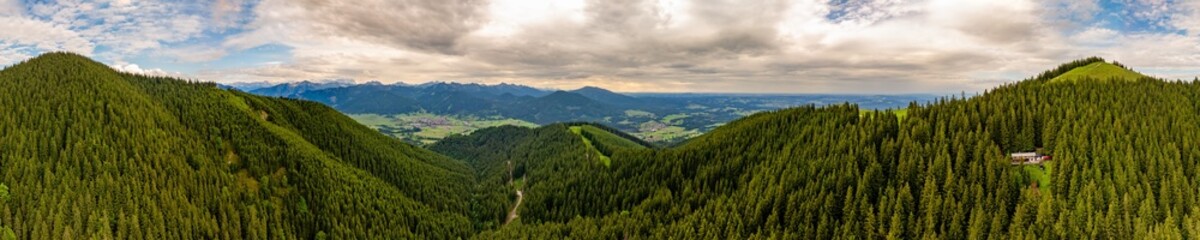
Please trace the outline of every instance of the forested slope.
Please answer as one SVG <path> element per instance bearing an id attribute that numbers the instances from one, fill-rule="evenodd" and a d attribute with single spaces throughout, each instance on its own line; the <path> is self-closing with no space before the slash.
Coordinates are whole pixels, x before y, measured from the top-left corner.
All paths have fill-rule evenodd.
<path id="1" fill-rule="evenodd" d="M 1051 81 L 1067 72 L 1105 61 L 1096 57 L 1069 63 L 1025 81 L 1005 85 L 968 99 L 947 98 L 928 105 L 911 105 L 902 119 L 888 111 L 861 112 L 855 105 L 809 106 L 755 114 L 735 121 L 677 147 L 659 149 L 607 127 L 581 123 L 554 124 L 538 128 L 496 127 L 442 140 L 426 150 L 383 136 L 320 104 L 221 90 L 213 84 L 125 74 L 75 54 L 53 53 L 0 70 L 0 236 L 39 239 L 111 238 L 166 239 L 286 239 L 327 237 L 337 239 L 757 239 L 894 238 L 1093 239 L 1200 238 L 1200 95 L 1200 83 L 1139 79 L 1127 81 L 1094 80 L 1085 72 L 1069 81 Z M 1054 157 L 1045 168 L 1012 165 L 1008 153 L 1038 149 Z M 1041 176 L 1048 184 L 1033 185 Z"/>
<path id="2" fill-rule="evenodd" d="M 312 102 L 263 97 L 219 89 L 213 84 L 117 73 L 104 65 L 74 54 L 50 53 L 0 71 L 0 137 L 0 181 L 10 194 L 0 199 L 0 226 L 21 238 L 40 239 L 110 238 L 183 239 L 208 238 L 286 239 L 324 237 L 357 239 L 372 238 L 398 239 L 413 238 L 447 239 L 470 236 L 474 231 L 469 217 L 471 169 L 462 163 L 379 134 L 322 105 Z"/>
<path id="3" fill-rule="evenodd" d="M 533 129 L 497 128 L 443 141 L 431 149 L 480 165 L 477 171 L 494 173 L 510 160 L 524 180 L 525 198 L 517 222 L 475 236 L 482 239 L 619 238 L 740 239 L 752 238 L 819 239 L 831 238 L 1090 239 L 1200 238 L 1200 175 L 1196 165 L 1200 147 L 1200 83 L 1164 81 L 1146 78 L 1128 81 L 1106 81 L 1082 76 L 1074 81 L 1049 81 L 1075 68 L 1105 61 L 1092 58 L 1066 64 L 1028 80 L 1002 86 L 969 99 L 947 98 L 926 106 L 911 105 L 902 120 L 887 111 L 863 114 L 854 106 L 802 107 L 752 115 L 728 124 L 678 147 L 666 149 L 622 149 L 612 152 L 610 168 L 588 159 L 585 144 L 562 124 Z M 1011 165 L 1008 153 L 1038 149 L 1052 156 L 1049 186 L 1036 186 L 1028 167 Z M 504 177 L 494 177 L 491 182 L 503 182 Z"/>

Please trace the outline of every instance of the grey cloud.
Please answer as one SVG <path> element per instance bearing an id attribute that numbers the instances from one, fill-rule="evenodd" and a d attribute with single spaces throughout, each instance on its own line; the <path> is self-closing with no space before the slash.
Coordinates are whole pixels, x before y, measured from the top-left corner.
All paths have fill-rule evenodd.
<path id="1" fill-rule="evenodd" d="M 1062 21 L 1074 25 L 1092 21 L 1096 13 L 1103 10 L 1096 0 L 1049 0 L 1042 3 L 1043 8 L 1044 7 L 1051 12 L 1042 13 L 1047 16 L 1054 22 L 1058 22 Z"/>
<path id="2" fill-rule="evenodd" d="M 960 26 L 960 30 L 971 35 L 996 43 L 1015 43 L 1030 39 L 1036 36 L 1037 28 L 1036 23 L 1022 19 L 1015 19 L 1011 18 L 1007 15 L 995 14 L 997 15 L 985 15 L 964 20 Z"/>
<path id="3" fill-rule="evenodd" d="M 648 9 L 641 7 L 646 5 L 647 1 L 641 0 L 613 0 L 609 1 L 602 0 L 598 1 L 589 1 L 585 10 L 590 18 L 590 27 L 602 31 L 622 33 L 628 33 L 634 35 L 638 35 L 642 31 L 628 31 L 646 27 L 653 27 L 658 24 L 659 19 L 655 18 Z"/>
<path id="4" fill-rule="evenodd" d="M 210 27 L 214 30 L 219 32 L 231 28 L 239 27 L 249 21 L 248 17 L 244 15 L 246 9 L 254 3 L 246 0 L 212 0 L 210 8 L 210 16 L 212 23 Z"/>
<path id="5" fill-rule="evenodd" d="M 715 37 L 689 46 L 684 46 L 686 51 L 694 55 L 736 55 L 740 54 L 757 55 L 778 51 L 780 45 L 778 36 L 774 28 L 766 28 L 759 26 L 743 29 L 724 29 L 717 33 Z"/>
<path id="6" fill-rule="evenodd" d="M 787 7 L 785 1 L 758 1 L 698 0 L 693 2 L 691 13 L 694 19 L 702 23 L 699 27 L 707 28 L 702 30 L 714 30 L 714 34 L 697 38 L 679 38 L 667 36 L 657 40 L 669 43 L 682 43 L 663 50 L 674 51 L 682 50 L 689 54 L 674 56 L 680 58 L 700 56 L 720 57 L 734 55 L 757 55 L 779 51 L 783 44 L 776 29 L 778 23 L 782 21 Z"/>
<path id="7" fill-rule="evenodd" d="M 300 0 L 295 3 L 302 5 L 311 14 L 313 26 L 324 32 L 356 38 L 373 40 L 380 43 L 398 45 L 417 50 L 448 54 L 458 54 L 457 44 L 460 38 L 477 28 L 484 19 L 481 18 L 487 4 L 486 0 L 375 0 L 353 1 L 327 0 Z"/>
<path id="8" fill-rule="evenodd" d="M 941 81 L 962 75 L 948 76 L 923 75 L 919 72 L 945 72 L 964 67 L 980 67 L 992 60 L 989 56 L 967 52 L 929 53 L 914 49 L 889 49 L 885 51 L 871 52 L 878 38 L 817 47 L 818 53 L 792 56 L 783 49 L 791 44 L 783 39 L 777 29 L 787 10 L 786 3 L 777 1 L 753 2 L 714 0 L 693 1 L 689 14 L 692 21 L 683 29 L 671 29 L 668 25 L 677 20 L 663 14 L 650 3 L 638 0 L 591 1 L 585 10 L 589 20 L 584 23 L 555 23 L 526 28 L 507 40 L 480 38 L 464 42 L 467 57 L 489 63 L 498 68 L 510 70 L 511 75 L 558 81 L 570 81 L 595 76 L 609 76 L 653 82 L 670 80 L 686 82 L 708 89 L 759 89 L 782 92 L 810 92 L 844 89 L 853 84 L 871 84 L 858 91 L 918 91 L 932 81 Z M 1005 25 L 987 30 L 1015 31 Z M 987 35 L 980 32 L 981 38 L 995 38 Z"/>
<path id="9" fill-rule="evenodd" d="M 23 15 L 23 5 L 20 1 L 16 0 L 0 0 L 0 17 L 9 16 L 19 16 Z"/>
<path id="10" fill-rule="evenodd" d="M 469 41 L 464 48 L 467 56 L 499 66 L 526 67 L 535 66 L 554 68 L 551 72 L 585 72 L 599 74 L 616 75 L 664 64 L 696 65 L 716 60 L 778 53 L 783 44 L 775 27 L 782 19 L 785 4 L 781 1 L 753 2 L 710 0 L 693 2 L 689 14 L 693 21 L 688 25 L 671 27 L 678 16 L 668 16 L 651 1 L 641 0 L 592 0 L 584 10 L 588 20 L 584 23 L 563 22 L 525 28 L 509 40 L 501 40 L 482 38 Z M 698 72 L 715 72 L 711 69 Z"/>
<path id="11" fill-rule="evenodd" d="M 1014 74 L 1016 80 L 1072 58 L 1079 52 L 1060 31 L 1062 27 L 1048 17 L 1054 10 L 1033 10 L 996 1 L 975 1 L 959 4 L 953 1 L 931 1 L 942 4 L 930 8 L 929 2 L 863 1 L 849 7 L 848 21 L 827 20 L 828 7 L 796 6 L 786 1 L 691 0 L 684 9 L 664 8 L 655 0 L 588 0 L 579 12 L 545 15 L 542 21 L 517 23 L 490 30 L 483 0 L 440 2 L 419 0 L 340 2 L 328 0 L 303 0 L 278 4 L 303 6 L 296 28 L 315 39 L 294 44 L 302 61 L 294 65 L 246 75 L 294 75 L 332 77 L 365 77 L 387 81 L 419 81 L 440 80 L 481 82 L 500 81 L 532 83 L 539 86 L 606 83 L 680 91 L 863 92 L 867 93 L 977 90 L 987 88 L 996 79 Z M 1078 12 L 1088 12 L 1094 5 L 1071 4 Z M 305 51 L 315 46 L 331 46 L 327 51 Z M 376 48 L 395 55 L 381 56 L 370 49 Z M 313 59 L 338 59 L 330 63 Z"/>
<path id="12" fill-rule="evenodd" d="M 667 64 L 662 67 L 677 69 L 687 69 L 695 67 L 696 65 L 688 63 L 674 63 L 670 64 Z"/>

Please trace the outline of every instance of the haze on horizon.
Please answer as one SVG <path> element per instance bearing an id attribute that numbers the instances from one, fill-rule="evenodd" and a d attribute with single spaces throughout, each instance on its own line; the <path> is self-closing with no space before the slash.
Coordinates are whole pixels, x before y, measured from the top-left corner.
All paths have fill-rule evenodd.
<path id="1" fill-rule="evenodd" d="M 553 0 L 372 0 L 350 1 L 316 0 L 217 0 L 195 1 L 84 0 L 45 1 L 0 0 L 0 65 L 10 65 L 48 51 L 69 51 L 87 55 L 123 71 L 177 76 L 221 83 L 269 81 L 274 82 L 331 79 L 415 84 L 433 81 L 497 84 L 502 82 L 561 89 L 595 86 L 626 92 L 854 93 L 941 93 L 974 92 L 1025 78 L 1066 61 L 1094 55 L 1114 60 L 1150 75 L 1174 79 L 1193 79 L 1200 71 L 1200 2 L 1155 0 L 1045 1 L 1019 0 L 970 1 L 942 0 L 725 1 L 721 0 Z"/>

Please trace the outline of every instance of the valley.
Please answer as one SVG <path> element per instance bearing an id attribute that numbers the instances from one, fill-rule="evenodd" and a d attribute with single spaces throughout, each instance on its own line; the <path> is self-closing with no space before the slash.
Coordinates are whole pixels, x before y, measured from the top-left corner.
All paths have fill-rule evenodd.
<path id="1" fill-rule="evenodd" d="M 819 106 L 847 103 L 859 104 L 867 109 L 900 109 L 912 103 L 925 103 L 936 99 L 935 95 L 919 94 L 904 95 L 768 94 L 689 94 L 651 93 L 622 94 L 595 87 L 586 87 L 569 91 L 547 90 L 512 84 L 485 85 L 437 82 L 419 85 L 369 83 L 355 84 L 343 81 L 317 82 L 306 81 L 272 86 L 248 85 L 257 87 L 240 89 L 259 95 L 311 100 L 324 103 L 383 133 L 411 143 L 426 145 L 453 134 L 465 134 L 480 128 L 506 124 L 521 126 L 533 126 L 564 122 L 593 122 L 611 126 L 658 145 L 668 146 L 705 133 L 729 121 L 759 112 L 813 104 Z"/>
<path id="2" fill-rule="evenodd" d="M 383 116 L 385 115 L 371 114 L 347 114 L 353 119 L 362 124 L 377 130 L 384 134 L 418 145 L 430 144 L 449 136 L 459 134 L 468 134 L 476 130 L 483 128 L 508 125 L 530 127 L 537 127 L 537 124 L 515 119 L 504 119 L 500 117 L 475 117 L 471 116 L 461 117 L 423 113 L 410 113 Z"/>

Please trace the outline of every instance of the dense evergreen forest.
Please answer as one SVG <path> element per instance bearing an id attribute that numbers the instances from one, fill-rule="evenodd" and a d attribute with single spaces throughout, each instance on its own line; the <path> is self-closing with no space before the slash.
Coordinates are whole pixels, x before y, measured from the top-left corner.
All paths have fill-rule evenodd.
<path id="1" fill-rule="evenodd" d="M 758 114 L 743 118 L 677 147 L 666 149 L 623 148 L 612 150 L 610 167 L 589 160 L 583 143 L 561 124 L 536 129 L 500 128 L 442 141 L 432 149 L 496 172 L 509 160 L 517 170 L 514 178 L 523 179 L 524 202 L 514 223 L 475 236 L 482 239 L 555 238 L 609 239 L 626 238 L 737 239 L 779 238 L 788 239 L 856 238 L 875 239 L 949 238 L 956 239 L 1091 239 L 1200 238 L 1200 177 L 1196 162 L 1200 154 L 1200 83 L 1127 78 L 1091 79 L 1085 74 L 1075 81 L 1050 81 L 1076 68 L 1105 61 L 1096 57 L 1069 63 L 1031 79 L 1002 86 L 970 99 L 948 98 L 926 106 L 911 105 L 903 118 L 886 111 L 862 113 L 854 106 L 802 107 Z M 1011 164 L 1008 153 L 1038 149 L 1054 159 L 1040 167 Z M 505 179 L 493 177 L 482 182 L 499 182 Z"/>
<path id="2" fill-rule="evenodd" d="M 109 239 L 283 239 L 331 237 L 341 239 L 402 239 L 409 238 L 449 239 L 469 236 L 474 232 L 469 216 L 472 173 L 465 164 L 379 134 L 327 107 L 312 102 L 260 97 L 240 92 L 220 90 L 213 84 L 117 73 L 106 66 L 74 54 L 52 53 L 0 70 L 0 144 L 0 233 L 26 239 L 65 239 L 86 238 Z"/>
<path id="3" fill-rule="evenodd" d="M 1200 238 L 1200 87 L 1200 83 L 1126 78 L 1091 79 L 1077 68 L 1105 62 L 1095 57 L 1069 63 L 1025 81 L 1007 84 L 971 98 L 947 98 L 928 105 L 912 104 L 903 117 L 890 111 L 864 112 L 854 105 L 810 106 L 753 114 L 671 148 L 656 148 L 609 127 L 584 123 L 558 123 L 538 128 L 496 127 L 446 139 L 423 150 L 377 133 L 319 103 L 257 96 L 219 88 L 214 84 L 120 73 L 75 54 L 52 53 L 0 70 L 0 186 L 0 239 L 298 239 L 716 239 L 939 238 L 962 239 Z M 1042 166 L 1012 165 L 1008 153 L 1035 150 L 1054 157 Z M 1051 81 L 1069 72 L 1080 79 Z"/>

